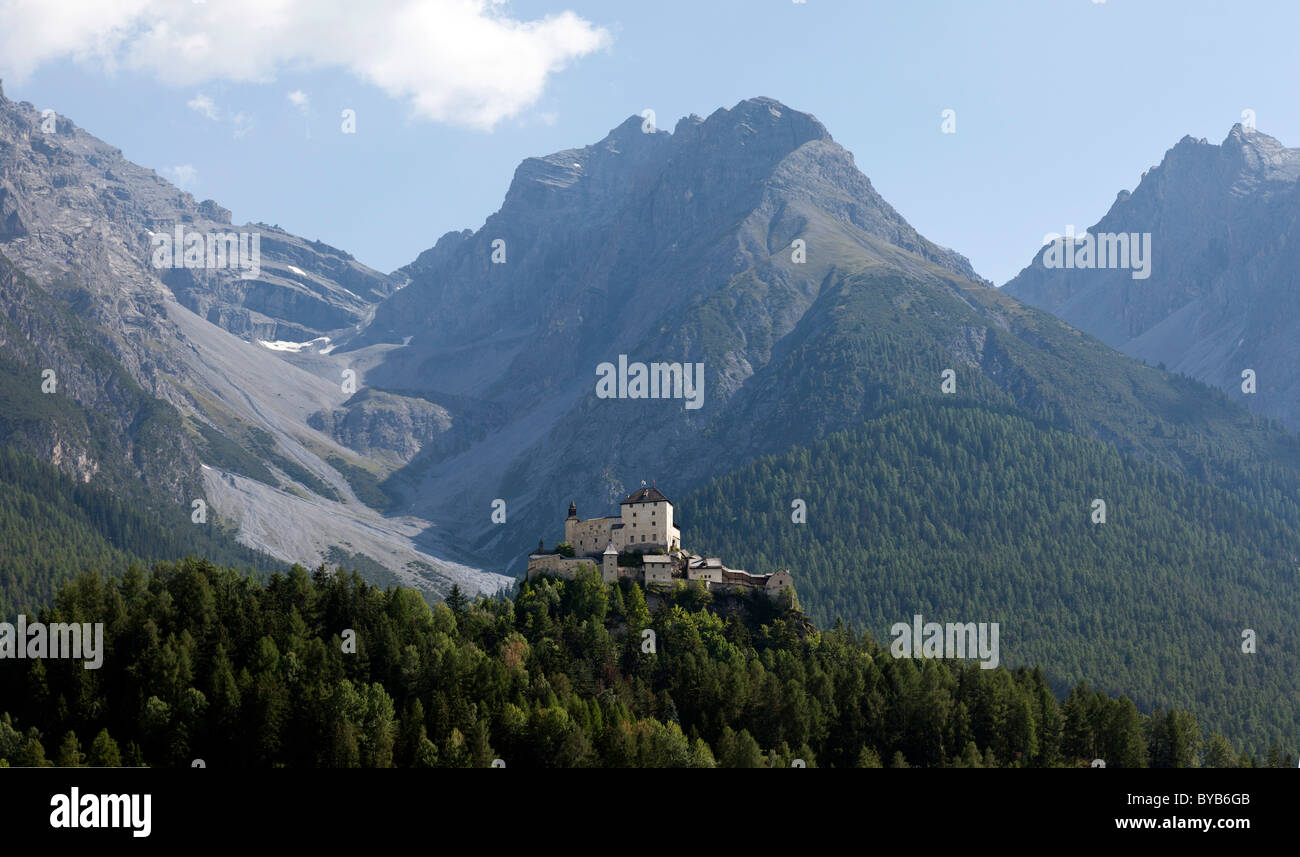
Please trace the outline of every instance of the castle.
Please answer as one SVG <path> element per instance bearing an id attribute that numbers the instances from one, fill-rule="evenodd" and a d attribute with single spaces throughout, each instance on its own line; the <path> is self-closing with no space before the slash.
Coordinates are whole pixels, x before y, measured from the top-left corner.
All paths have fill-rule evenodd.
<path id="1" fill-rule="evenodd" d="M 537 551 L 528 557 L 527 579 L 546 574 L 572 579 L 583 565 L 596 567 L 607 584 L 626 577 L 647 586 L 671 586 L 676 580 L 699 581 L 710 591 L 762 590 L 773 597 L 794 584 L 791 573 L 785 569 L 762 575 L 726 567 L 719 558 L 708 558 L 682 550 L 680 529 L 674 520 L 673 504 L 655 486 L 644 486 L 620 502 L 620 515 L 579 519 L 575 503 L 571 502 L 565 522 L 565 543 L 548 552 L 540 540 Z"/>

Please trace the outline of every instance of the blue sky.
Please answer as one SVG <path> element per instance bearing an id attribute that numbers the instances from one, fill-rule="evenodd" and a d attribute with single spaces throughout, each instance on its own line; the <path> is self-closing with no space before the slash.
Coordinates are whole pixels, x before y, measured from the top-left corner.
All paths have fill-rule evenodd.
<path id="1" fill-rule="evenodd" d="M 523 97 L 488 129 L 452 109 L 441 119 L 373 83 L 376 74 L 390 74 L 382 44 L 360 64 L 373 72 L 370 81 L 343 62 L 287 55 L 230 34 L 259 30 L 251 2 L 211 0 L 202 8 L 236 22 L 213 37 L 251 66 L 266 60 L 258 80 L 242 80 L 216 63 L 186 71 L 163 53 L 105 67 L 104 59 L 78 57 L 59 40 L 28 50 L 17 9 L 0 0 L 0 18 L 11 25 L 8 43 L 0 35 L 0 70 L 8 97 L 60 112 L 145 167 L 193 169 L 186 189 L 233 209 L 236 222 L 260 220 L 333 244 L 382 271 L 401 267 L 450 229 L 477 228 L 498 207 L 520 159 L 595 142 L 629 115 L 651 108 L 665 129 L 690 112 L 704 115 L 750 96 L 767 95 L 818 117 L 887 199 L 925 236 L 968 256 L 979 273 L 1001 285 L 1029 261 L 1046 233 L 1091 225 L 1186 133 L 1218 143 L 1249 108 L 1260 129 L 1289 145 L 1300 145 L 1295 36 L 1300 18 L 1296 3 L 1194 0 L 1025 0 L 880 2 L 761 0 L 610 2 L 524 0 L 488 7 L 484 14 L 528 22 L 568 10 L 586 23 L 565 31 L 573 52 L 562 69 L 532 75 L 536 96 Z M 393 73 L 436 103 L 443 79 L 473 90 L 472 56 L 430 82 L 415 68 Z M 337 27 L 319 21 L 307 28 L 317 45 L 365 39 L 356 23 Z M 80 12 L 77 1 L 49 0 L 68 21 Z M 477 29 L 455 30 L 447 33 L 473 51 Z M 340 112 L 356 110 L 356 134 L 342 134 Z M 956 110 L 956 134 L 940 133 L 944 109 Z M 462 6 L 484 6 L 487 0 L 440 0 Z M 511 50 L 524 55 L 542 36 Z M 581 45 L 595 31 L 602 46 Z"/>

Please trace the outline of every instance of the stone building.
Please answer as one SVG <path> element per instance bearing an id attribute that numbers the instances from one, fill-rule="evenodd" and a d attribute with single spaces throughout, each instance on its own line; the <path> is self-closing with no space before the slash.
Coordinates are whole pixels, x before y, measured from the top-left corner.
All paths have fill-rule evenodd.
<path id="1" fill-rule="evenodd" d="M 660 550 L 665 552 L 680 548 L 680 530 L 673 521 L 673 504 L 654 486 L 641 488 L 620 502 L 620 515 L 599 517 L 583 520 L 578 518 L 576 504 L 571 502 L 565 524 L 565 541 L 573 547 L 577 555 L 599 556 L 606 545 L 613 545 L 617 552 Z"/>
<path id="2" fill-rule="evenodd" d="M 565 522 L 565 541 L 574 555 L 568 556 L 559 547 L 549 552 L 539 540 L 538 550 L 529 557 L 527 579 L 545 574 L 572 579 L 584 565 L 599 570 L 605 583 L 627 578 L 648 586 L 671 586 L 676 580 L 700 581 L 711 591 L 763 590 L 774 597 L 783 590 L 793 586 L 793 577 L 787 568 L 768 574 L 756 574 L 726 567 L 721 560 L 689 553 L 682 549 L 680 529 L 674 518 L 673 503 L 654 486 L 640 488 L 621 502 L 619 515 L 579 519 L 575 502 L 570 504 Z"/>

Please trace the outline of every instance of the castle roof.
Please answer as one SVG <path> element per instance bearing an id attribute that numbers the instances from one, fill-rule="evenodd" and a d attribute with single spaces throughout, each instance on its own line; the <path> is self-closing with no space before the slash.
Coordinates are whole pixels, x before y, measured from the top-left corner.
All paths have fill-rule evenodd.
<path id="1" fill-rule="evenodd" d="M 618 551 L 614 548 L 611 541 L 607 546 L 603 553 L 605 555 L 613 554 L 617 555 Z"/>
<path id="2" fill-rule="evenodd" d="M 625 500 L 621 501 L 620 505 L 659 502 L 667 502 L 671 504 L 667 497 L 654 486 L 642 487 L 628 496 Z"/>

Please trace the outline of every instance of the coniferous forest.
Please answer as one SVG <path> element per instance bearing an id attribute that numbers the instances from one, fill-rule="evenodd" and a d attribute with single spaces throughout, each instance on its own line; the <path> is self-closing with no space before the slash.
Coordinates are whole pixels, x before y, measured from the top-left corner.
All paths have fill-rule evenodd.
<path id="1" fill-rule="evenodd" d="M 1268 488 L 1274 478 L 1294 486 L 1294 478 L 1263 474 L 1271 465 L 1220 458 L 1211 462 L 1230 490 L 1118 452 L 1108 444 L 1058 430 L 1046 422 L 969 406 L 909 403 L 816 444 L 758 460 L 682 498 L 680 517 L 692 522 L 694 547 L 756 570 L 791 566 L 809 614 L 818 623 L 844 622 L 877 635 L 920 612 L 927 620 L 1000 622 L 1003 662 L 1013 666 L 1049 665 L 1049 682 L 1059 695 L 1084 679 L 1115 694 L 1126 693 L 1144 710 L 1176 708 L 1195 711 L 1202 724 L 1263 755 L 1277 742 L 1290 747 L 1300 732 L 1300 648 L 1283 630 L 1300 608 L 1296 579 L 1300 528 L 1296 495 Z M 1254 629 L 1263 642 L 1252 654 L 1243 652 L 1243 629 Z M 791 523 L 792 498 L 805 502 L 806 522 Z M 1093 520 L 1093 499 L 1106 502 L 1106 522 Z"/>
<path id="2" fill-rule="evenodd" d="M 47 622 L 104 621 L 103 668 L 87 671 L 78 660 L 6 660 L 0 664 L 0 759 L 10 766 L 89 765 L 209 766 L 470 767 L 503 764 L 514 767 L 792 767 L 1008 767 L 1086 766 L 1101 758 L 1111 767 L 1290 766 L 1295 762 L 1279 749 L 1261 757 L 1240 753 L 1222 736 L 1205 732 L 1185 710 L 1140 712 L 1128 697 L 1110 697 L 1081 683 L 1059 702 L 1039 669 L 982 669 L 974 662 L 896 659 L 880 645 L 841 626 L 815 629 L 790 595 L 774 602 L 765 596 L 718 602 L 705 589 L 683 585 L 650 601 L 635 583 L 604 584 L 594 570 L 572 581 L 544 578 L 522 583 L 513 597 L 467 599 L 458 592 L 432 607 L 410 589 L 381 590 L 352 573 L 294 568 L 261 580 L 192 557 L 109 579 L 88 573 L 66 584 L 39 618 Z"/>

